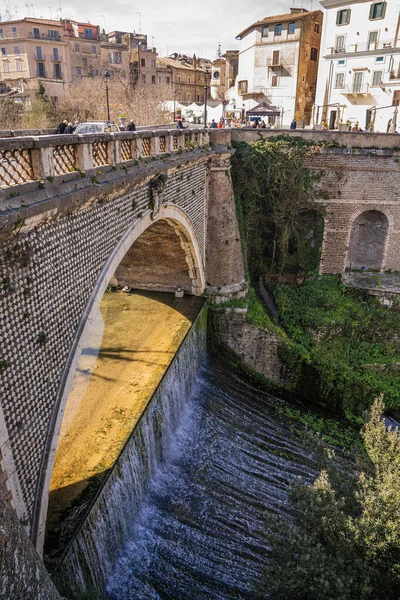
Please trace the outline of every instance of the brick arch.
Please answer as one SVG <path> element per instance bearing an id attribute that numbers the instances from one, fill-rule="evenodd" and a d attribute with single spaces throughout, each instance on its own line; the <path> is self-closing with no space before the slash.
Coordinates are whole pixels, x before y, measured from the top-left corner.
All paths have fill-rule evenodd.
<path id="1" fill-rule="evenodd" d="M 381 208 L 369 207 L 364 207 L 364 209 L 360 209 L 353 214 L 350 221 L 346 267 L 351 266 L 355 268 L 360 268 L 364 266 L 369 269 L 382 270 L 385 263 L 390 232 L 393 226 L 393 217 Z"/>
<path id="2" fill-rule="evenodd" d="M 61 425 L 65 408 L 78 362 L 86 332 L 90 327 L 92 317 L 97 311 L 104 293 L 117 269 L 137 240 L 149 241 L 149 235 L 147 231 L 154 227 L 153 232 L 161 230 L 169 239 L 173 235 L 177 236 L 178 243 L 172 244 L 170 250 L 180 247 L 181 253 L 178 272 L 181 277 L 183 270 L 183 262 L 186 262 L 187 275 L 186 284 L 191 283 L 189 292 L 195 295 L 201 295 L 205 287 L 205 279 L 203 261 L 194 226 L 185 212 L 175 205 L 166 204 L 160 208 L 156 218 L 152 217 L 152 211 L 148 211 L 133 223 L 128 228 L 109 258 L 98 278 L 83 314 L 68 356 L 60 384 L 49 430 L 47 454 L 43 463 L 43 469 L 41 473 L 36 497 L 31 534 L 31 538 L 37 549 L 41 554 L 44 541 L 50 484 Z M 174 280 L 172 287 L 179 287 Z M 176 275 L 172 269 L 169 274 Z M 151 284 L 145 289 L 151 289 Z"/>

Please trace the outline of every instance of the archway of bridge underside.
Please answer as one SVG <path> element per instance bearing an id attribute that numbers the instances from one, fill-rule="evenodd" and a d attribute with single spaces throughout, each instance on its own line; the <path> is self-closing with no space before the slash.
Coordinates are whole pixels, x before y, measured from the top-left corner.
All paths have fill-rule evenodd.
<path id="1" fill-rule="evenodd" d="M 201 287 L 196 260 L 191 241 L 187 233 L 180 224 L 172 219 L 163 219 L 156 222 L 143 232 L 127 252 L 117 269 L 111 281 L 111 285 L 127 286 L 136 289 L 155 291 L 173 292 L 180 289 L 187 293 L 197 295 L 201 294 Z"/>
<path id="2" fill-rule="evenodd" d="M 184 212 L 174 205 L 164 205 L 154 221 L 150 211 L 129 227 L 112 254 L 99 277 L 85 310 L 65 367 L 67 376 L 60 386 L 56 411 L 41 498 L 40 511 L 37 515 L 36 544 L 41 551 L 47 526 L 46 552 L 50 567 L 56 564 L 79 523 L 79 515 L 103 481 L 159 383 L 200 309 L 205 282 L 201 251 L 193 224 Z M 174 297 L 178 288 L 184 291 L 184 297 Z M 132 292 L 127 294 L 120 288 L 125 286 Z M 48 501 L 51 509 L 47 515 Z"/>
<path id="3" fill-rule="evenodd" d="M 381 270 L 383 265 L 389 228 L 389 221 L 385 214 L 379 211 L 374 210 L 370 210 L 364 212 L 357 216 L 352 225 L 348 254 L 347 266 L 352 268 L 359 269 L 363 267 L 373 270 Z"/>

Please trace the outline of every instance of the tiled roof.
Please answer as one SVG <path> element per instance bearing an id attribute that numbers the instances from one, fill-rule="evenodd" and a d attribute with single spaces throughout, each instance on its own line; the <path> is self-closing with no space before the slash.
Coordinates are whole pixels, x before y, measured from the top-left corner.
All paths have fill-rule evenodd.
<path id="1" fill-rule="evenodd" d="M 297 20 L 312 16 L 315 16 L 321 12 L 319 11 L 312 11 L 314 12 L 292 13 L 287 13 L 282 15 L 278 15 L 267 17 L 251 25 L 244 30 L 235 37 L 240 40 L 244 35 L 256 27 L 271 24 L 275 24 L 279 23 L 297 21 Z"/>
<path id="2" fill-rule="evenodd" d="M 62 27 L 62 22 L 59 20 L 51 20 L 36 18 L 35 18 L 28 17 L 23 19 L 23 21 L 28 22 L 45 25 Z"/>
<path id="3" fill-rule="evenodd" d="M 160 68 L 164 68 L 169 66 L 172 67 L 178 68 L 180 69 L 195 70 L 195 67 L 193 67 L 193 65 L 182 63 L 181 61 L 177 60 L 167 57 L 157 57 L 157 67 Z M 198 70 L 202 70 L 200 66 L 196 68 Z"/>

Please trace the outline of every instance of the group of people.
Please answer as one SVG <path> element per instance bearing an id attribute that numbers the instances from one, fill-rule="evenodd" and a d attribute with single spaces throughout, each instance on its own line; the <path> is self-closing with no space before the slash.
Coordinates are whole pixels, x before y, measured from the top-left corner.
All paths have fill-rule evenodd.
<path id="1" fill-rule="evenodd" d="M 72 122 L 68 122 L 68 120 L 63 120 L 59 125 L 57 129 L 57 134 L 73 134 L 79 123 L 77 120 L 73 126 Z"/>

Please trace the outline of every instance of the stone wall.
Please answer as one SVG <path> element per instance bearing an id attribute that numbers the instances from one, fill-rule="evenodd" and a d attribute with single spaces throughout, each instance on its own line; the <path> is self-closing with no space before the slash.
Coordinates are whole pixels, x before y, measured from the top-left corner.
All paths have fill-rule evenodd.
<path id="1" fill-rule="evenodd" d="M 23 527 L 19 522 L 17 517 L 8 500 L 8 492 L 2 479 L 0 470 L 0 598 L 7 600 L 60 600 L 60 597 L 50 577 L 46 571 L 41 560 L 36 552 Z"/>
<path id="2" fill-rule="evenodd" d="M 211 316 L 213 329 L 220 343 L 241 360 L 246 366 L 270 379 L 276 383 L 283 383 L 283 366 L 278 355 L 279 337 L 273 333 L 247 323 L 247 309 L 220 308 L 213 310 Z"/>

